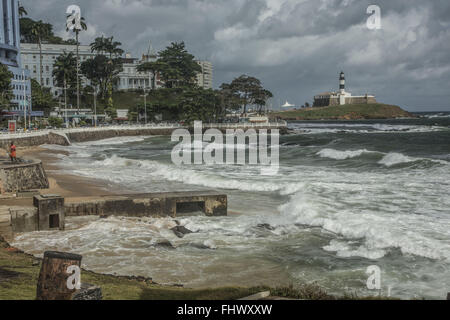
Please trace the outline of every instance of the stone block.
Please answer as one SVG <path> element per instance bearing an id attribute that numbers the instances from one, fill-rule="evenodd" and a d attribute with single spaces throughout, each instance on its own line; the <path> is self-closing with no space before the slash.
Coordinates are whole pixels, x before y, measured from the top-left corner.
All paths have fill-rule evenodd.
<path id="1" fill-rule="evenodd" d="M 38 211 L 38 230 L 41 231 L 54 230 L 58 229 L 63 231 L 65 227 L 65 213 L 64 198 L 60 196 L 56 195 L 40 195 L 33 198 L 34 204 Z"/>

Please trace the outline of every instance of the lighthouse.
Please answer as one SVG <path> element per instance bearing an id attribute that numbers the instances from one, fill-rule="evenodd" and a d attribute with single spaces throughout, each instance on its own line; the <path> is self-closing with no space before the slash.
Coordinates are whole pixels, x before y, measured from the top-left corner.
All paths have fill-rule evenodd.
<path id="1" fill-rule="evenodd" d="M 339 83 L 340 85 L 340 92 L 341 94 L 345 94 L 345 76 L 344 72 L 341 72 L 340 75 Z"/>

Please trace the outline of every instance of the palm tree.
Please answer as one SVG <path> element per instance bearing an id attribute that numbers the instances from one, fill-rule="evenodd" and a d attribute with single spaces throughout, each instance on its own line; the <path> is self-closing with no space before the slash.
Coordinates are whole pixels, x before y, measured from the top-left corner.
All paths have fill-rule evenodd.
<path id="1" fill-rule="evenodd" d="M 42 20 L 39 21 L 33 24 L 31 31 L 31 33 L 37 40 L 39 48 L 40 64 L 39 73 L 39 77 L 40 81 L 39 83 L 42 87 L 43 83 L 43 79 L 42 75 L 43 71 L 42 60 L 43 60 L 42 51 L 42 39 L 44 39 L 49 36 L 49 32 L 48 27 L 44 24 Z"/>
<path id="2" fill-rule="evenodd" d="M 104 54 L 106 50 L 105 38 L 103 36 L 95 39 L 93 43 L 90 44 L 91 48 L 91 52 L 95 52 L 98 54 Z"/>
<path id="3" fill-rule="evenodd" d="M 77 68 L 77 106 L 78 112 L 80 109 L 80 95 L 79 74 L 79 70 L 80 66 L 79 59 L 79 35 L 80 31 L 85 30 L 87 30 L 87 24 L 85 23 L 85 19 L 86 18 L 82 17 L 80 19 L 80 23 L 81 29 L 76 28 L 76 23 L 75 18 L 72 22 L 75 27 L 72 32 L 75 32 L 76 38 L 76 48 Z M 69 26 L 67 26 L 66 31 L 69 32 L 70 30 Z M 70 16 L 71 15 L 67 16 L 70 17 Z"/>
<path id="4" fill-rule="evenodd" d="M 67 108 L 67 90 L 68 84 L 72 84 L 75 80 L 76 74 L 76 58 L 72 52 L 69 53 L 65 52 L 57 58 L 55 62 L 52 74 L 58 87 L 64 88 L 65 104 Z"/>
<path id="5" fill-rule="evenodd" d="M 104 36 L 97 38 L 91 44 L 91 51 L 101 55 L 109 54 L 108 69 L 117 71 L 117 65 L 120 64 L 120 57 L 124 51 L 120 48 L 121 44 L 120 42 L 114 41 L 114 37 L 106 38 Z M 114 71 L 110 71 L 109 78 L 106 86 L 108 94 L 108 106 L 112 108 L 113 106 L 113 97 L 112 99 L 113 91 L 113 86 L 112 84 L 114 75 Z"/>
<path id="6" fill-rule="evenodd" d="M 28 15 L 28 13 L 24 7 L 20 5 L 20 1 L 19 3 L 19 9 L 18 7 L 19 12 L 19 16 L 22 17 L 25 15 Z"/>

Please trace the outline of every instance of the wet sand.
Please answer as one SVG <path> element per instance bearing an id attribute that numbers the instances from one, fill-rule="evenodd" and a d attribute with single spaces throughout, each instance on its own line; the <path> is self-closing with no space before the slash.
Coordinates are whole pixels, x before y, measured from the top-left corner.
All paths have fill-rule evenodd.
<path id="1" fill-rule="evenodd" d="M 66 154 L 62 151 L 54 151 L 38 147 L 32 147 L 28 148 L 18 148 L 17 154 L 19 159 L 27 159 L 31 158 L 41 160 L 49 181 L 50 189 L 39 190 L 41 194 L 56 194 L 67 198 L 71 198 L 93 196 L 101 196 L 114 195 L 128 193 L 134 193 L 125 189 L 121 186 L 105 181 L 83 177 L 65 173 L 56 164 L 58 154 Z M 0 205 L 11 206 L 32 206 L 33 198 L 0 198 Z"/>

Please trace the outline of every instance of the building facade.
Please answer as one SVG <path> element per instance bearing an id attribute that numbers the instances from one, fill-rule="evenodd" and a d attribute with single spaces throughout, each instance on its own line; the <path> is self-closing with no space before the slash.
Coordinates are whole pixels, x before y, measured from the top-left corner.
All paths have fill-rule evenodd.
<path id="1" fill-rule="evenodd" d="M 62 54 L 71 52 L 76 54 L 76 45 L 46 44 L 42 44 L 42 69 L 43 67 L 42 77 L 43 81 L 42 86 L 50 88 L 53 94 L 57 96 L 63 92 L 63 88 L 57 87 L 52 74 L 55 61 Z M 39 48 L 38 44 L 21 43 L 21 55 L 23 67 L 30 72 L 31 78 L 39 82 L 40 82 L 40 63 Z M 80 45 L 79 48 L 80 64 L 89 59 L 95 57 L 95 54 L 91 52 L 91 47 L 87 45 Z M 87 84 L 87 80 L 80 76 L 81 85 Z"/>
<path id="2" fill-rule="evenodd" d="M 207 89 L 212 89 L 213 87 L 213 66 L 211 62 L 207 61 L 197 61 L 197 63 L 201 66 L 202 70 L 197 76 L 197 85 L 202 88 Z"/>
<path id="3" fill-rule="evenodd" d="M 346 81 L 344 72 L 341 72 L 339 78 L 339 91 L 335 92 L 325 92 L 314 96 L 314 107 L 336 106 L 350 104 L 366 104 L 377 103 L 375 96 L 367 94 L 359 96 L 352 96 L 352 93 L 346 92 L 345 87 Z"/>
<path id="4" fill-rule="evenodd" d="M 25 111 L 32 112 L 31 90 L 30 73 L 26 70 L 22 68 L 20 38 L 19 9 L 19 4 L 18 0 L 0 0 L 0 62 L 8 67 L 8 68 L 13 74 L 13 78 L 11 82 L 13 97 L 11 101 L 12 107 L 12 111 L 20 114 Z"/>
<path id="5" fill-rule="evenodd" d="M 138 72 L 137 67 L 141 64 L 147 62 L 152 62 L 156 61 L 157 57 L 155 54 L 151 54 L 143 55 L 141 60 L 133 58 L 128 54 L 122 59 L 123 63 L 123 70 L 119 73 L 118 78 L 116 85 L 116 89 L 124 91 L 141 89 L 153 89 L 162 87 L 163 85 L 160 78 L 159 73 L 154 74 L 151 72 Z"/>

